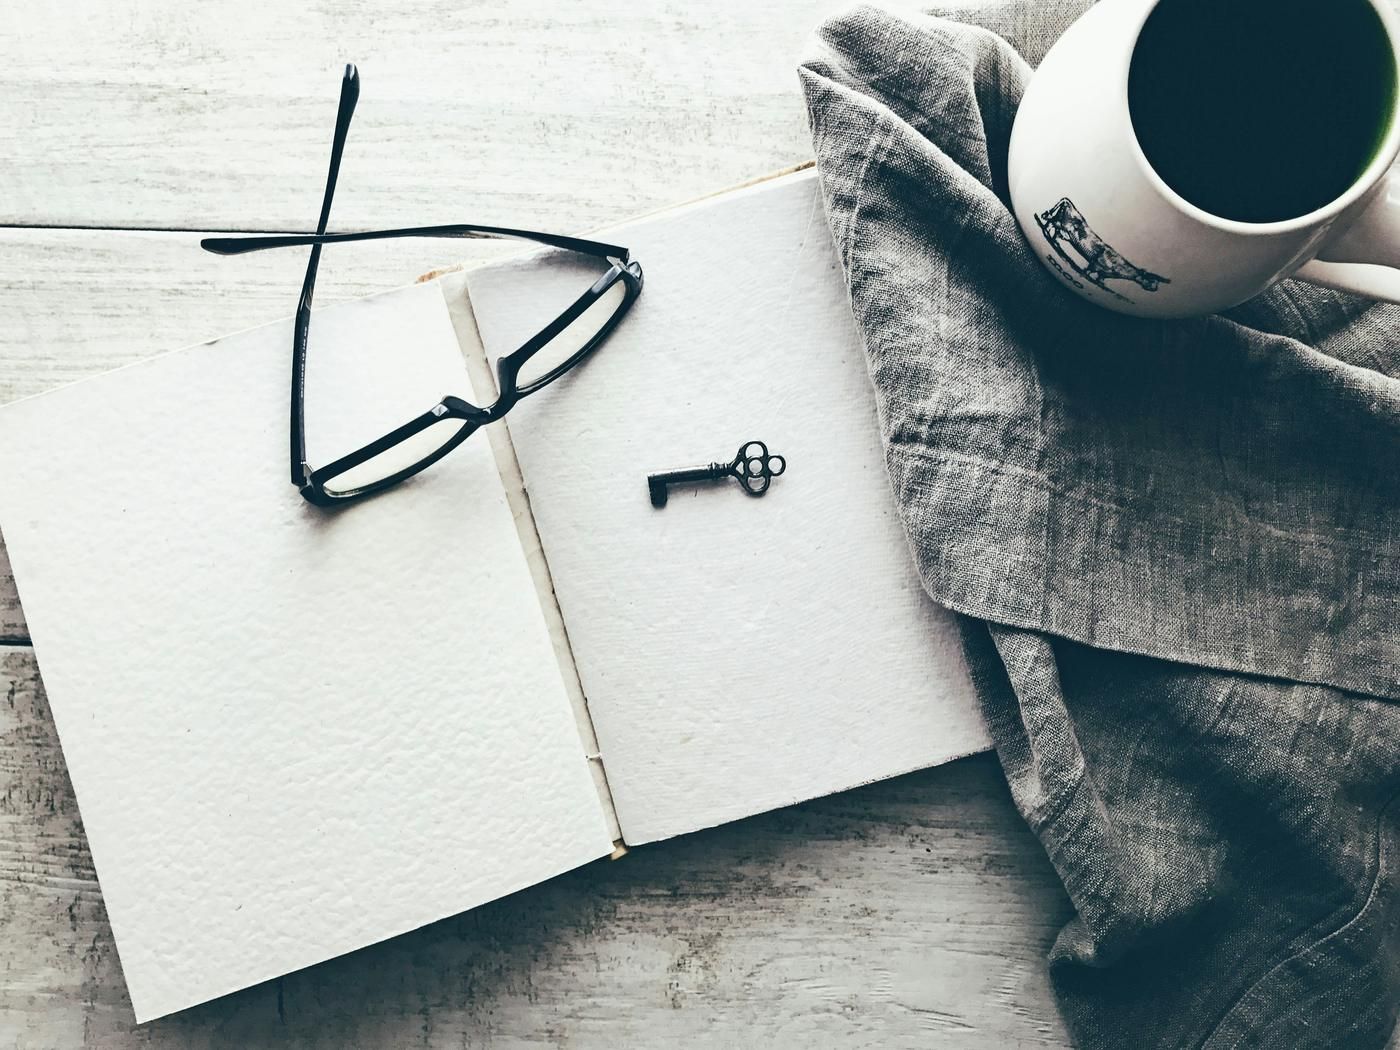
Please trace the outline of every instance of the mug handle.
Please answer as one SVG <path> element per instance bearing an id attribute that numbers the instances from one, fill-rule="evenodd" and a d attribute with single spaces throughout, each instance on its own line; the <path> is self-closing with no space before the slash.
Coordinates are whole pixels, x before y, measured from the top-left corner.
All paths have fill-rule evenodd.
<path id="1" fill-rule="evenodd" d="M 1308 282 L 1337 290 L 1359 294 L 1383 301 L 1400 304 L 1400 169 L 1392 169 L 1375 200 L 1355 221 L 1325 242 L 1317 257 L 1301 266 L 1293 276 Z"/>

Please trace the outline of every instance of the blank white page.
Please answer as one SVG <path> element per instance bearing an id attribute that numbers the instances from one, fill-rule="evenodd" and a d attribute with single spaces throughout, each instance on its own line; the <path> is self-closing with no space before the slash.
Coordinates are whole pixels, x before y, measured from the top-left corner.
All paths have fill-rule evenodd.
<path id="1" fill-rule="evenodd" d="M 332 514 L 305 504 L 288 479 L 287 442 L 291 323 L 286 321 L 180 351 L 0 409 L 0 519 L 138 1021 L 146 1020 L 325 959 L 481 904 L 610 852 L 609 835 L 488 443 L 480 434 L 416 481 Z M 429 409 L 443 394 L 472 392 L 439 287 L 431 283 L 316 312 L 311 328 L 308 421 L 312 463 L 322 463 Z"/>
<path id="2" fill-rule="evenodd" d="M 644 293 L 608 342 L 577 371 L 519 405 L 508 421 L 593 719 L 625 839 L 634 844 L 660 839 L 948 760 L 988 746 L 951 616 L 929 601 L 918 579 L 884 470 L 874 397 L 814 178 L 809 174 L 782 179 L 610 231 L 608 238 L 629 247 L 645 269 Z M 558 252 L 486 267 L 468 276 L 473 305 L 488 353 L 507 351 L 587 286 L 594 269 Z M 652 471 L 730 458 L 748 439 L 761 439 L 790 463 L 763 498 L 746 497 L 735 481 L 673 490 L 666 509 L 652 509 L 645 478 Z"/>

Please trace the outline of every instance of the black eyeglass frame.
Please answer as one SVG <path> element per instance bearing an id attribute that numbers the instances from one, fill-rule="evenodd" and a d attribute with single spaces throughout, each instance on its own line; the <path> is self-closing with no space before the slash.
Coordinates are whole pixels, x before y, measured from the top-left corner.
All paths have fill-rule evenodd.
<path id="1" fill-rule="evenodd" d="M 315 235 L 281 235 L 235 238 L 205 238 L 200 246 L 216 254 L 231 255 L 278 247 L 311 246 L 311 250 L 295 317 L 290 412 L 290 479 L 307 501 L 322 507 L 339 506 L 383 491 L 432 466 L 486 424 L 502 418 L 521 399 L 549 385 L 588 357 L 611 333 L 641 293 L 644 273 L 625 247 L 586 239 L 503 227 L 456 224 L 339 234 L 325 233 L 347 133 L 359 95 L 359 74 L 353 63 L 345 69 L 325 193 Z M 517 349 L 496 361 L 497 399 L 485 408 L 448 394 L 426 412 L 372 442 L 314 470 L 306 461 L 305 418 L 305 373 L 312 301 L 323 244 L 420 236 L 425 237 L 523 239 L 605 260 L 610 266 L 577 300 Z M 362 486 L 342 491 L 327 490 L 327 483 L 446 419 L 461 419 L 464 425 L 448 441 L 401 470 Z M 624 297 L 598 331 L 562 362 L 527 383 L 519 384 L 519 374 L 526 363 L 620 282 L 624 285 Z"/>

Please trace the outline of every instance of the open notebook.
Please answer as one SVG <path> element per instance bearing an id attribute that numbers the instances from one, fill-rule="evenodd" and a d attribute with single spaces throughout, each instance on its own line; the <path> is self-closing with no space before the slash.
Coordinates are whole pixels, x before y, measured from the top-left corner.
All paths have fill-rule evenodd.
<path id="1" fill-rule="evenodd" d="M 0 410 L 0 519 L 138 1020 L 159 1016 L 445 917 L 618 851 L 951 759 L 988 745 L 950 619 L 921 591 L 883 468 L 875 406 L 813 173 L 793 174 L 608 231 L 646 267 L 646 290 L 620 328 L 591 360 L 414 480 L 339 513 L 307 506 L 285 478 L 290 321 L 266 326 L 152 359 Z M 415 415 L 445 393 L 489 398 L 489 358 L 508 351 L 591 280 L 577 260 L 545 251 L 317 312 L 308 373 L 310 460 L 323 463 Z M 763 499 L 747 498 L 733 482 L 673 491 L 664 511 L 648 503 L 647 472 L 730 456 L 747 439 L 762 439 L 790 465 Z"/>

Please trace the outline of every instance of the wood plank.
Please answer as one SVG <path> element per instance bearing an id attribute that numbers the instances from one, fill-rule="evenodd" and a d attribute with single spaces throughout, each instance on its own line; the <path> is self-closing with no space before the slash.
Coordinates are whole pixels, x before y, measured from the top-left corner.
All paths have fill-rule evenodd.
<path id="1" fill-rule="evenodd" d="M 83 6 L 81 16 L 50 2 L 13 5 L 0 51 L 0 224 L 201 229 L 306 229 L 317 215 L 343 62 L 357 61 L 365 83 L 332 221 L 339 230 L 471 220 L 582 231 L 798 162 L 812 153 L 795 67 L 813 29 L 848 0 L 796 0 L 698 5 L 683 0 L 655 0 L 642 4 L 560 4 L 553 0 L 389 5 L 371 0 L 316 4 L 245 0 L 235 5 L 143 0 L 132 3 Z M 1057 30 L 1024 0 L 943 0 L 935 8 L 995 28 L 1037 60 Z M 930 6 L 917 0 L 893 0 L 911 10 Z"/>
<path id="2" fill-rule="evenodd" d="M 14 579 L 2 536 L 0 536 L 0 644 L 23 642 L 28 641 L 28 632 Z"/>
<path id="3" fill-rule="evenodd" d="M 0 820 L 0 941 L 6 945 L 0 989 L 0 1028 L 17 1046 L 202 1047 L 294 1045 L 301 1047 L 510 1045 L 754 1047 L 812 1045 L 872 1046 L 1061 1047 L 1068 1041 L 1050 1003 L 1043 956 L 1069 908 L 1040 847 L 1018 819 L 993 759 L 987 755 L 636 851 L 617 862 L 600 862 L 494 904 L 137 1029 L 132 1022 L 111 934 L 32 651 L 11 647 L 0 654 Z"/>
<path id="4" fill-rule="evenodd" d="M 121 232 L 80 230 L 0 229 L 0 313 L 7 321 L 0 329 L 0 404 L 38 393 L 176 348 L 292 315 L 307 259 L 303 248 L 228 257 L 215 256 L 198 248 L 200 233 Z M 392 241 L 338 247 L 325 253 L 317 289 L 317 306 L 410 283 L 435 266 L 461 258 L 485 258 L 511 249 L 503 242 Z"/>
<path id="5" fill-rule="evenodd" d="M 249 0 L 234 6 L 147 0 L 135 5 L 88 5 L 78 18 L 40 2 L 13 10 L 0 46 L 0 223 L 169 228 L 300 229 L 315 221 L 343 63 L 358 62 L 364 87 L 341 178 L 334 222 L 341 229 L 467 220 L 581 231 L 805 159 L 812 152 L 794 66 L 805 37 L 842 0 L 774 0 L 770 3 L 697 6 L 684 0 L 618 5 L 521 0 L 511 4 L 384 5 L 374 0 L 344 0 L 330 6 Z"/>

